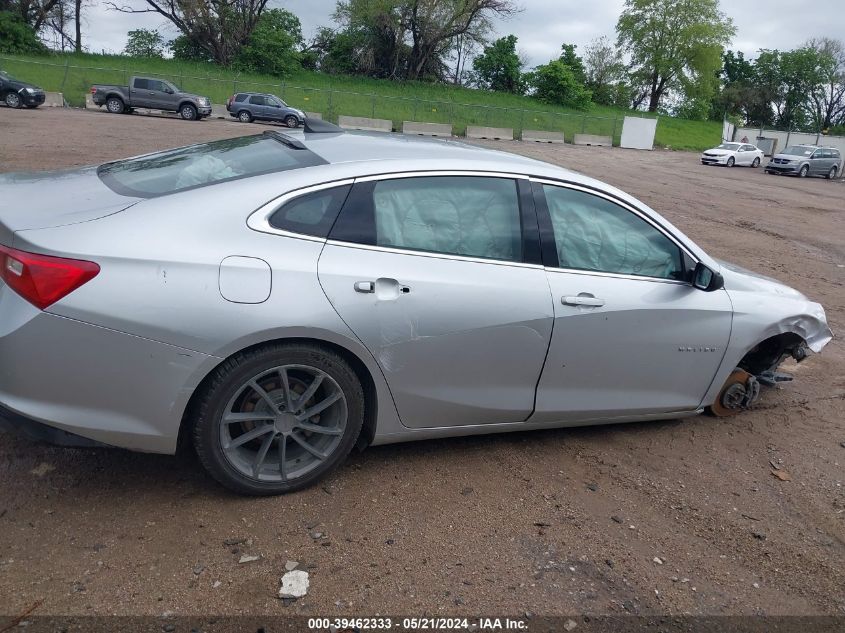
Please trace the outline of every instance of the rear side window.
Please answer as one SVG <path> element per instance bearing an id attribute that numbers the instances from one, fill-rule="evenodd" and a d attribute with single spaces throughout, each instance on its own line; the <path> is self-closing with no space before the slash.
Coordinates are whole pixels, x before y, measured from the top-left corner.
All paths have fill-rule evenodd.
<path id="1" fill-rule="evenodd" d="M 149 89 L 149 81 L 146 79 L 138 78 L 134 80 L 134 89 Z"/>
<path id="2" fill-rule="evenodd" d="M 242 93 L 238 94 L 237 94 L 235 98 L 235 102 L 242 102 L 246 100 L 247 96 L 246 94 Z"/>
<path id="3" fill-rule="evenodd" d="M 307 149 L 295 149 L 270 135 L 256 135 L 227 139 L 170 150 L 126 160 L 107 163 L 99 167 L 98 174 L 102 181 L 115 192 L 123 195 L 149 198 L 235 179 L 326 164 L 325 160 Z"/>
<path id="4" fill-rule="evenodd" d="M 513 179 L 469 176 L 437 176 L 391 179 L 358 184 L 332 232 L 333 239 L 398 249 L 516 262 L 522 261 L 522 236 L 519 202 L 516 183 Z"/>
<path id="5" fill-rule="evenodd" d="M 270 225 L 277 229 L 319 237 L 327 237 L 330 230 L 348 195 L 351 185 L 345 185 L 312 192 L 295 198 L 284 203 L 269 219 Z"/>
<path id="6" fill-rule="evenodd" d="M 840 158 L 840 154 L 839 150 L 835 149 L 831 149 L 833 150 L 830 150 L 831 156 L 832 158 L 836 158 L 836 159 Z"/>

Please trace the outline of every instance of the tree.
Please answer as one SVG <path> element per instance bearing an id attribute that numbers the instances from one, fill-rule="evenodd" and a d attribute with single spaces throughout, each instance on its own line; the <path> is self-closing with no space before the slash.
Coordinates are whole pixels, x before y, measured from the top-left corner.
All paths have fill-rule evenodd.
<path id="1" fill-rule="evenodd" d="M 834 125 L 845 123 L 845 45 L 842 41 L 829 38 L 811 39 L 805 47 L 815 50 L 820 56 L 822 81 L 810 94 L 812 115 L 818 129 L 825 130 Z"/>
<path id="2" fill-rule="evenodd" d="M 339 0 L 334 16 L 346 43 L 350 45 L 360 72 L 373 76 L 412 79 L 442 79 L 449 75 L 446 59 L 454 49 L 457 39 L 462 36 L 477 42 L 490 30 L 492 17 L 509 17 L 519 10 L 511 0 Z"/>
<path id="3" fill-rule="evenodd" d="M 530 82 L 534 89 L 534 96 L 540 100 L 547 103 L 580 109 L 588 109 L 591 99 L 591 92 L 579 81 L 571 67 L 560 60 L 552 60 L 547 64 L 536 67 L 530 77 Z"/>
<path id="4" fill-rule="evenodd" d="M 205 48 L 192 40 L 189 36 L 181 34 L 168 42 L 167 46 L 170 50 L 173 58 L 184 61 L 213 63 L 214 60 Z"/>
<path id="5" fill-rule="evenodd" d="M 106 4 L 111 9 L 126 13 L 157 13 L 167 19 L 194 44 L 207 51 L 211 59 L 224 66 L 230 66 L 240 50 L 247 42 L 256 26 L 268 0 L 145 0 L 147 6 L 143 8 L 134 8 L 130 6 L 120 6 L 111 1 Z"/>
<path id="6" fill-rule="evenodd" d="M 490 90 L 523 95 L 526 87 L 523 72 L 524 62 L 516 51 L 517 38 L 514 34 L 498 39 L 489 46 L 485 47 L 484 51 L 473 60 L 473 65 L 475 81 L 479 86 Z"/>
<path id="7" fill-rule="evenodd" d="M 562 51 L 559 60 L 572 70 L 573 75 L 578 82 L 585 84 L 587 79 L 585 67 L 582 58 L 574 50 L 578 47 L 573 44 L 563 44 L 561 47 Z"/>
<path id="8" fill-rule="evenodd" d="M 584 60 L 584 66 L 586 77 L 586 84 L 593 94 L 593 101 L 603 105 L 610 105 L 625 106 L 629 105 L 627 96 L 628 88 L 624 85 L 625 73 L 625 67 L 620 50 L 611 44 L 609 38 L 602 36 L 591 41 L 585 50 Z"/>
<path id="9" fill-rule="evenodd" d="M 35 34 L 39 32 L 53 10 L 60 0 L 0 0 L 0 12 L 10 12 L 17 15 L 20 21 L 31 27 Z"/>
<path id="10" fill-rule="evenodd" d="M 298 51 L 303 44 L 300 20 L 297 16 L 285 9 L 273 9 L 264 12 L 246 44 L 241 48 L 234 62 L 236 68 L 250 72 L 263 73 L 281 77 L 288 75 L 294 68 L 300 68 L 300 55 Z"/>
<path id="11" fill-rule="evenodd" d="M 667 91 L 675 89 L 700 95 L 713 91 L 716 86 L 716 74 L 721 64 L 722 49 L 736 32 L 732 21 L 719 10 L 718 0 L 626 0 L 625 7 L 617 23 L 618 45 L 631 52 L 631 72 L 648 87 L 648 111 L 656 111 Z"/>
<path id="12" fill-rule="evenodd" d="M 7 53 L 41 53 L 46 52 L 46 48 L 38 38 L 33 28 L 23 21 L 18 14 L 7 11 L 0 11 L 0 52 Z"/>
<path id="13" fill-rule="evenodd" d="M 809 123 L 810 118 L 807 106 L 809 98 L 825 82 L 825 64 L 829 61 L 815 49 L 805 47 L 789 51 L 765 50 L 761 51 L 755 63 L 757 80 L 776 116 L 775 123 L 784 128 L 801 128 Z"/>
<path id="14" fill-rule="evenodd" d="M 152 58 L 162 58 L 164 51 L 164 40 L 158 31 L 149 29 L 137 29 L 128 32 L 128 40 L 122 54 L 133 57 Z"/>

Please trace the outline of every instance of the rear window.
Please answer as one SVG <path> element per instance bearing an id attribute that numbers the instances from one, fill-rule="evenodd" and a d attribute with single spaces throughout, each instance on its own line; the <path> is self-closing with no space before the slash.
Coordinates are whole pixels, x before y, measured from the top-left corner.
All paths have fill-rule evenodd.
<path id="1" fill-rule="evenodd" d="M 257 135 L 227 139 L 170 150 L 126 160 L 103 164 L 98 170 L 99 177 L 112 190 L 123 195 L 149 198 L 241 178 L 325 164 L 326 161 L 307 149 L 296 149 L 271 135 Z"/>

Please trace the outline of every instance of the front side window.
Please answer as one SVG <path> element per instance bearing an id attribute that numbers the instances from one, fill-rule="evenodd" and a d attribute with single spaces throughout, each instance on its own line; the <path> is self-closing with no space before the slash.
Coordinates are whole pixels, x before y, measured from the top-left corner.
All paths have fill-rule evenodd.
<path id="1" fill-rule="evenodd" d="M 148 80 L 148 88 L 151 90 L 162 92 L 164 91 L 164 83 L 159 80 L 154 80 L 150 79 L 152 80 Z"/>
<path id="2" fill-rule="evenodd" d="M 350 184 L 316 191 L 302 195 L 286 202 L 271 216 L 269 221 L 270 225 L 278 229 L 320 237 L 327 236 L 351 188 Z"/>
<path id="3" fill-rule="evenodd" d="M 434 176 L 392 179 L 358 184 L 346 206 L 332 238 L 398 249 L 507 261 L 522 261 L 521 224 L 516 182 L 512 179 L 469 176 Z"/>
<path id="4" fill-rule="evenodd" d="M 99 167 L 98 175 L 105 184 L 119 194 L 142 197 L 154 197 L 196 187 L 234 179 L 325 164 L 325 160 L 307 149 L 294 149 L 269 135 L 255 135 L 215 141 L 156 153 L 131 159 L 107 163 Z"/>
<path id="5" fill-rule="evenodd" d="M 544 191 L 549 209 L 560 268 L 680 280 L 687 278 L 680 249 L 673 241 L 646 221 L 622 207 L 606 199 L 582 191 L 544 184 Z"/>

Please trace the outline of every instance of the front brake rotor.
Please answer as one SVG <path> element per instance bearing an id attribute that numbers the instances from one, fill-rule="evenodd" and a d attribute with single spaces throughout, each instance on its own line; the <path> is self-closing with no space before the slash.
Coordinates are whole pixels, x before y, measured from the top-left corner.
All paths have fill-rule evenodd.
<path id="1" fill-rule="evenodd" d="M 741 369 L 735 369 L 729 376 L 714 402 L 709 408 L 711 413 L 718 417 L 723 417 L 735 415 L 753 404 L 759 394 L 759 385 L 753 375 Z"/>

